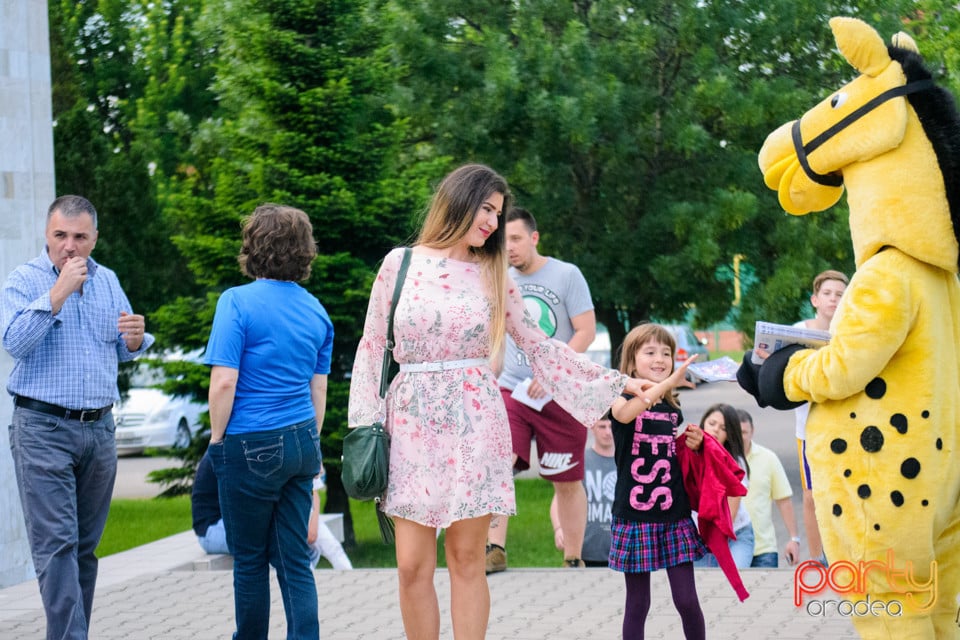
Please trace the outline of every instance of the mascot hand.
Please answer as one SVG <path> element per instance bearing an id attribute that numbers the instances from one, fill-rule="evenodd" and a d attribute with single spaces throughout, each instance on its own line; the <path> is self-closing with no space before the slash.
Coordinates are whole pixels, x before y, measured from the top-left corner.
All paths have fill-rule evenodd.
<path id="1" fill-rule="evenodd" d="M 741 387 L 755 397 L 760 407 L 765 407 L 769 406 L 781 410 L 793 409 L 802 405 L 803 401 L 792 401 L 787 398 L 783 386 L 783 378 L 785 370 L 791 356 L 798 351 L 807 347 L 795 344 L 783 348 L 773 353 L 760 366 L 751 362 L 752 351 L 746 352 L 742 363 L 737 373 L 737 379 Z"/>
<path id="2" fill-rule="evenodd" d="M 776 351 L 767 358 L 761 366 L 758 377 L 759 397 L 762 406 L 768 405 L 780 410 L 793 409 L 802 405 L 804 401 L 796 402 L 790 400 L 786 397 L 783 382 L 785 370 L 792 355 L 799 351 L 808 348 L 801 345 L 793 344 Z"/>
<path id="3" fill-rule="evenodd" d="M 744 354 L 742 363 L 739 368 L 736 375 L 739 385 L 756 399 L 760 403 L 759 392 L 759 385 L 758 381 L 760 366 L 752 362 L 753 350 L 747 350 Z M 766 405 L 760 404 L 762 407 Z"/>

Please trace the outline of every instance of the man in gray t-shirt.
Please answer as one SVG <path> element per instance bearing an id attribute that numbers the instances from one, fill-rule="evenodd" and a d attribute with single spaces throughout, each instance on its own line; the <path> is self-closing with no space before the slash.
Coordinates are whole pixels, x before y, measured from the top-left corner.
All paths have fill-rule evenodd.
<path id="1" fill-rule="evenodd" d="M 554 484 L 559 518 L 564 530 L 564 559 L 566 566 L 582 566 L 581 555 L 587 507 L 583 485 L 584 471 L 583 457 L 587 436 L 587 429 L 550 399 L 535 377 L 525 355 L 508 336 L 503 365 L 499 380 L 511 427 L 515 470 L 521 471 L 530 467 L 531 443 L 535 438 L 539 457 L 540 475 Z M 510 274 L 517 284 L 528 311 L 548 337 L 563 341 L 579 352 L 585 352 L 595 337 L 596 321 L 588 285 L 576 265 L 540 255 L 537 250 L 539 236 L 534 217 L 525 209 L 515 208 L 507 214 L 506 229 L 508 257 L 511 265 Z M 494 516 L 488 535 L 487 574 L 506 569 L 506 517 Z"/>

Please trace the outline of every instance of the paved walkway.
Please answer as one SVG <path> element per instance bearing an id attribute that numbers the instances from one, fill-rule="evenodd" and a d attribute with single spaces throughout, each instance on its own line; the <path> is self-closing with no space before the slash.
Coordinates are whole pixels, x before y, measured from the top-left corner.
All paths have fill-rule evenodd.
<path id="1" fill-rule="evenodd" d="M 190 531 L 102 559 L 91 632 L 92 639 L 159 640 L 209 640 L 229 638 L 233 630 L 232 572 L 197 568 L 193 561 L 204 557 Z M 555 640 L 619 639 L 624 592 L 621 575 L 606 569 L 557 569 L 513 569 L 489 577 L 492 605 L 487 639 Z M 857 638 L 849 621 L 835 613 L 816 618 L 792 605 L 793 570 L 745 570 L 742 577 L 752 596 L 741 604 L 719 570 L 696 570 L 698 590 L 705 615 L 708 637 L 721 639 L 780 640 Z M 398 604 L 395 569 L 343 571 L 316 570 L 320 606 L 321 636 L 324 640 L 387 640 L 404 638 Z M 36 580 L 0 590 L 0 638 L 7 640 L 36 640 L 44 638 L 44 618 Z M 647 638 L 677 639 L 683 636 L 664 572 L 653 575 L 653 601 L 647 625 Z M 435 575 L 442 616 L 441 638 L 453 638 L 449 622 L 449 580 L 445 568 Z M 275 578 L 272 591 L 271 640 L 286 638 L 282 604 Z"/>

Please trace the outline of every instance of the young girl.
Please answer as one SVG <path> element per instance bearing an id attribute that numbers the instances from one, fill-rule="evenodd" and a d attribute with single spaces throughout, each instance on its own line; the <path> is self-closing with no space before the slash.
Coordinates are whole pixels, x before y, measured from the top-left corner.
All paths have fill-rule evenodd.
<path id="1" fill-rule="evenodd" d="M 743 480 L 744 486 L 748 487 L 749 469 L 746 457 L 739 415 L 735 408 L 727 404 L 714 404 L 706 410 L 699 427 L 716 438 L 747 473 Z M 752 523 L 744 502 L 740 496 L 730 496 L 728 500 L 736 539 L 729 540 L 729 548 L 737 568 L 746 568 L 751 566 L 755 541 Z M 697 566 L 715 567 L 719 566 L 713 554 L 708 554 Z"/>
<path id="2" fill-rule="evenodd" d="M 642 324 L 630 331 L 623 342 L 621 370 L 625 375 L 646 380 L 649 384 L 640 395 L 623 394 L 612 406 L 615 458 L 618 471 L 611 527 L 610 567 L 625 573 L 626 599 L 622 631 L 624 640 L 643 638 L 645 621 L 650 605 L 650 571 L 666 568 L 674 603 L 681 616 L 686 639 L 701 639 L 705 637 L 704 619 L 696 591 L 693 563 L 707 552 L 695 528 L 676 452 L 676 434 L 683 421 L 675 388 L 683 383 L 689 359 L 674 372 L 675 340 L 669 331 L 657 324 Z M 698 427 L 690 425 L 684 443 L 694 451 L 700 447 L 704 435 Z"/>

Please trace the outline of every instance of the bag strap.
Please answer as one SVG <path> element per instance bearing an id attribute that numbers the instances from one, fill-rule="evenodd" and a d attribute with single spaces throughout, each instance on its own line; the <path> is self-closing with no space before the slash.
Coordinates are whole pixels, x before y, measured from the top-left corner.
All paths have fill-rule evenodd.
<path id="1" fill-rule="evenodd" d="M 389 313 L 382 367 L 380 389 L 380 398 L 385 398 L 389 383 L 388 379 L 392 352 L 395 346 L 394 331 L 394 316 L 396 307 L 400 297 L 412 254 L 412 249 L 408 247 L 404 249 L 402 261 L 398 272 Z"/>

